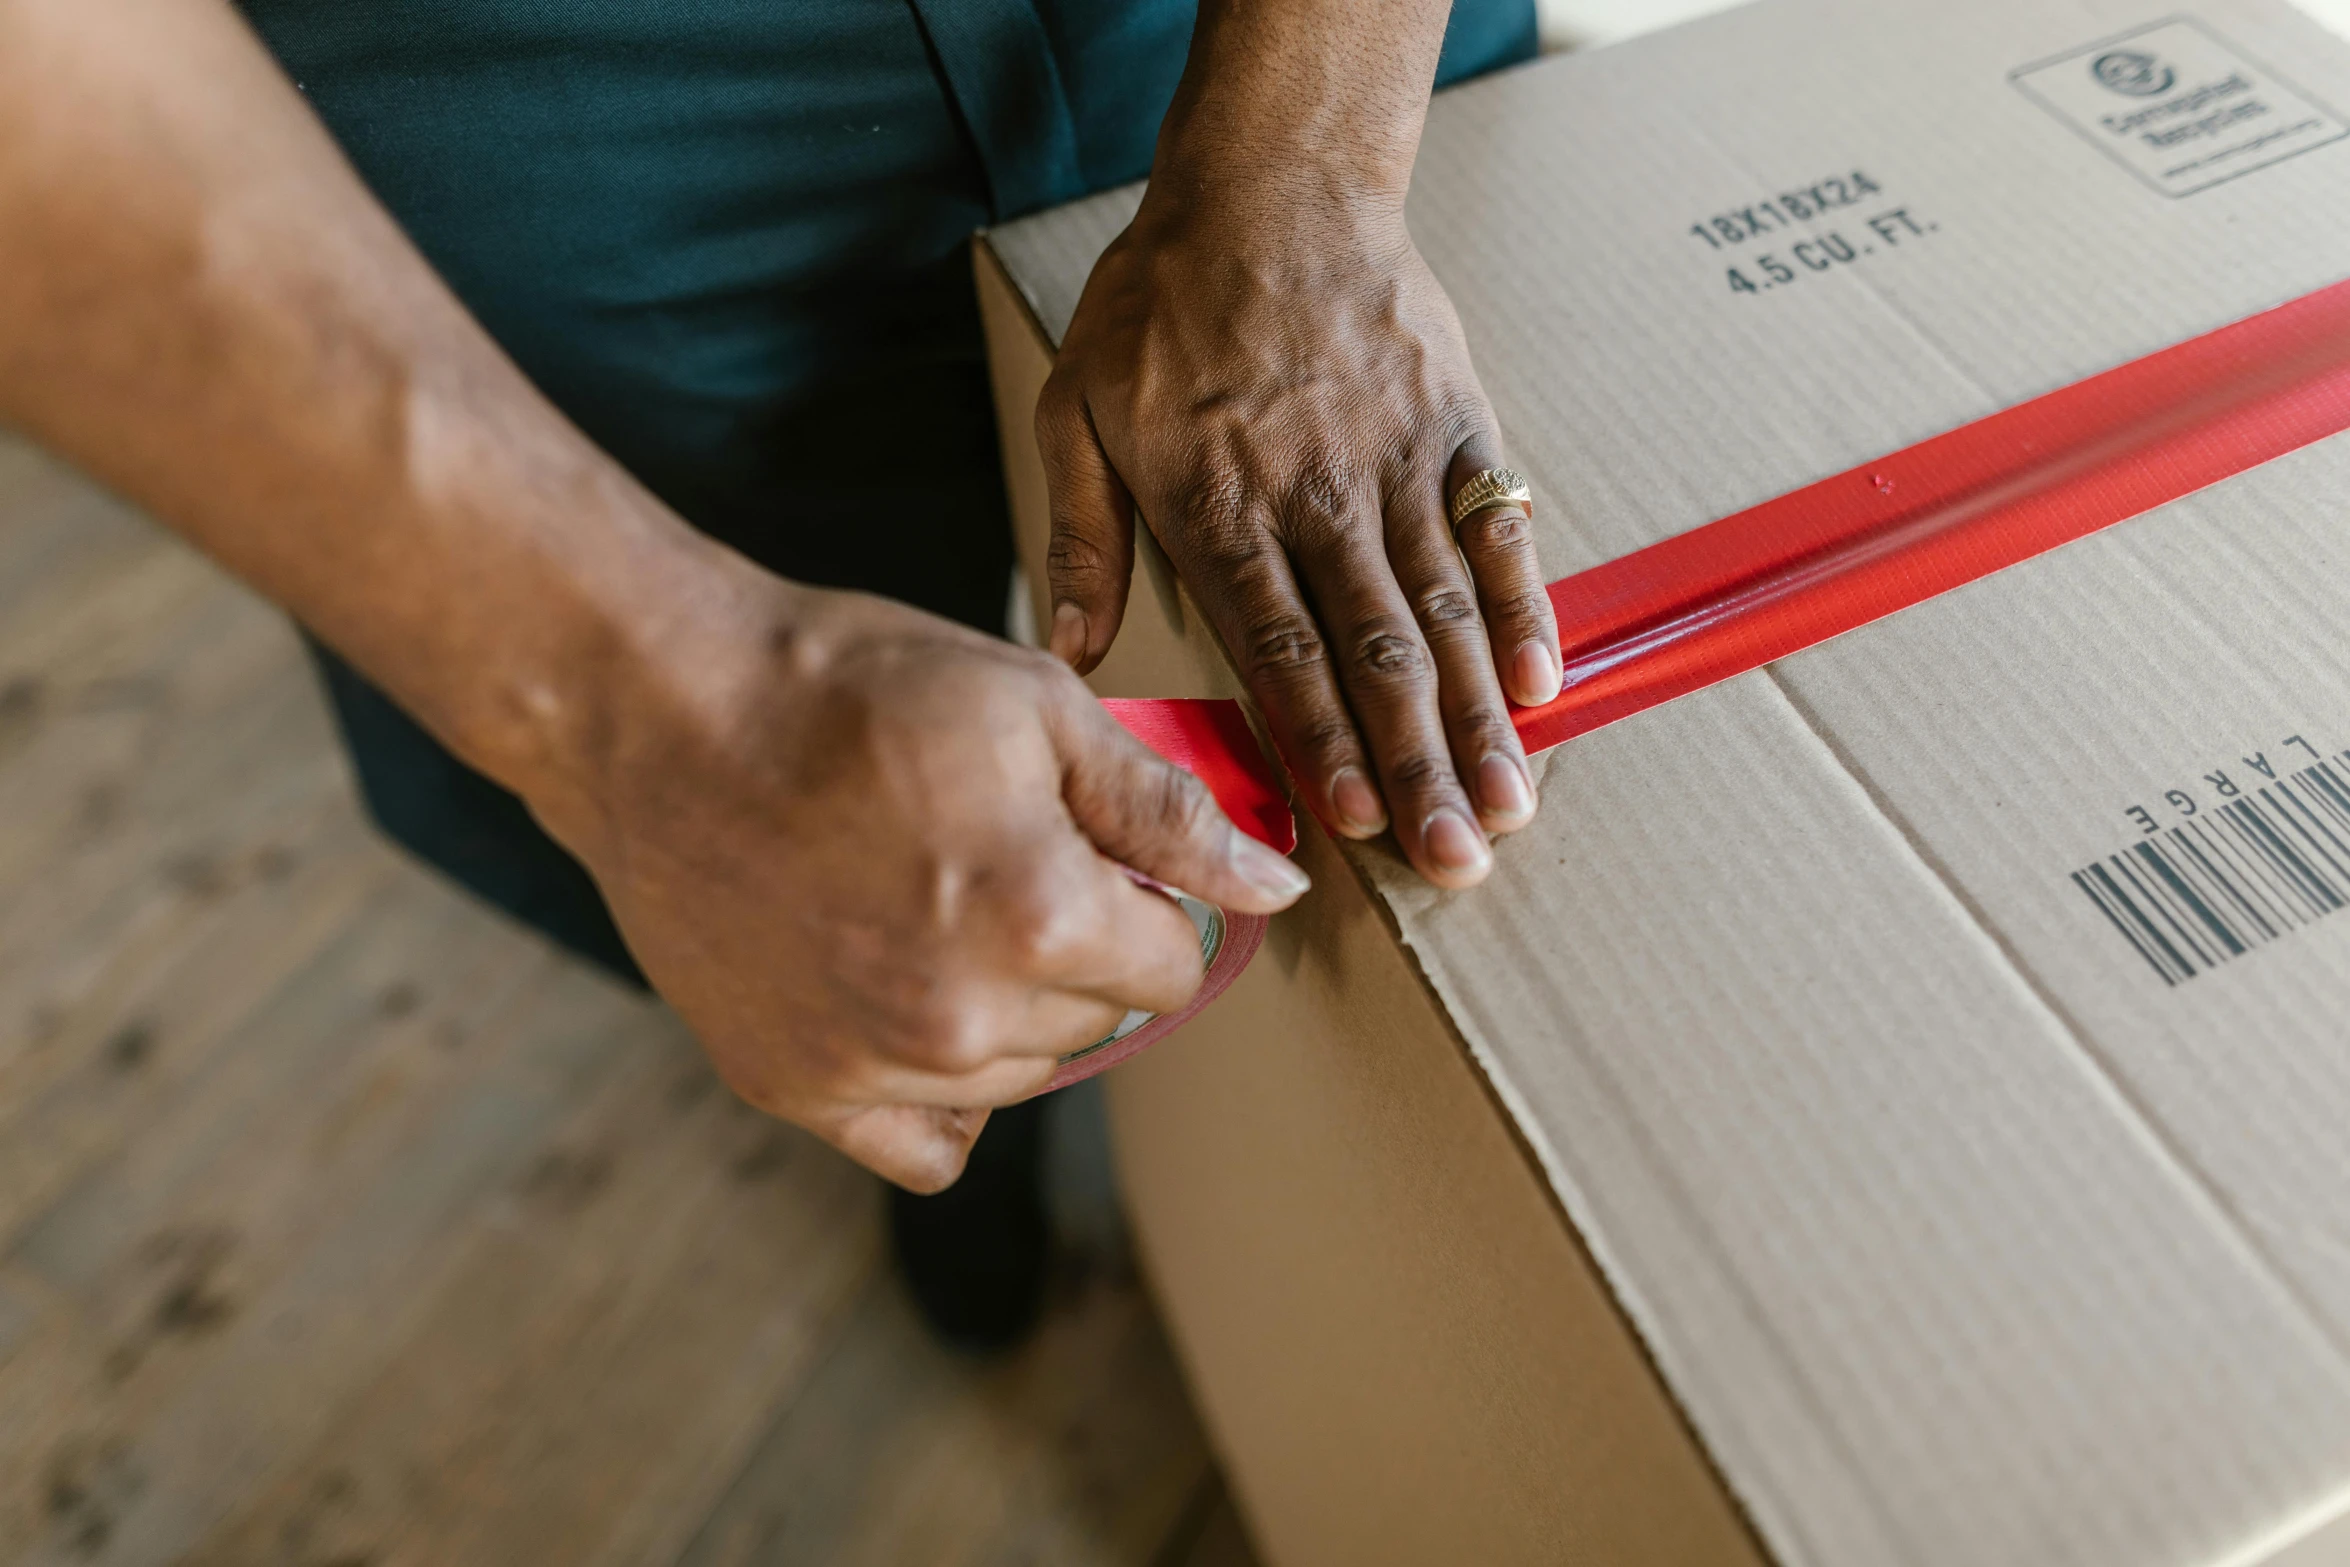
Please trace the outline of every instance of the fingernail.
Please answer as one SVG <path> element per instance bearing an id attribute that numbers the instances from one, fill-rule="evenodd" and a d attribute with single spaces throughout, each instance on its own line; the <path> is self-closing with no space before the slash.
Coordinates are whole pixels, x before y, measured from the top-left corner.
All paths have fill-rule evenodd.
<path id="1" fill-rule="evenodd" d="M 1053 656 L 1072 667 L 1077 666 L 1085 654 L 1088 641 L 1088 625 L 1086 615 L 1075 603 L 1064 601 L 1056 605 L 1049 640 L 1049 649 Z"/>
<path id="2" fill-rule="evenodd" d="M 1485 757 L 1478 770 L 1478 793 L 1483 810 L 1492 816 L 1514 822 L 1530 816 L 1534 808 L 1532 793 L 1525 776 L 1515 761 L 1504 755 L 1496 754 Z"/>
<path id="3" fill-rule="evenodd" d="M 1366 836 L 1381 831 L 1386 825 L 1386 814 L 1377 792 L 1358 769 L 1346 766 L 1332 778 L 1330 789 L 1332 804 L 1342 827 L 1352 832 Z"/>
<path id="4" fill-rule="evenodd" d="M 1547 646 L 1539 641 L 1529 641 L 1520 647 L 1513 662 L 1513 677 L 1516 699 L 1522 706 L 1541 706 L 1557 698 L 1561 688 L 1561 674 L 1559 665 Z"/>
<path id="5" fill-rule="evenodd" d="M 1236 874 L 1256 890 L 1286 907 L 1310 889 L 1311 881 L 1305 872 L 1288 858 L 1246 834 L 1236 830 L 1231 833 L 1230 861 Z"/>
<path id="6" fill-rule="evenodd" d="M 1457 874 L 1480 874 L 1491 866 L 1491 852 L 1484 835 L 1455 810 L 1444 808 L 1434 813 L 1424 826 L 1423 837 L 1429 857 L 1440 870 Z"/>

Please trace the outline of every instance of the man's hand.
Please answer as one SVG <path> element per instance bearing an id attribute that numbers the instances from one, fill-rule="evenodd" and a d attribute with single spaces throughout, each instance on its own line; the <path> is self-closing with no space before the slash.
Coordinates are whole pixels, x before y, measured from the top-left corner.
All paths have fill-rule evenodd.
<path id="1" fill-rule="evenodd" d="M 924 1191 L 955 1178 L 988 1110 L 1039 1092 L 1062 1055 L 1107 1035 L 1128 1009 L 1176 1010 L 1202 979 L 1197 935 L 1174 902 L 1127 877 L 1121 863 L 1232 909 L 1268 914 L 1293 902 L 1308 882 L 1288 860 L 1231 825 L 1200 782 L 1135 742 L 1061 665 L 880 599 L 794 588 L 711 549 L 707 556 L 727 581 L 696 596 L 693 616 L 624 664 L 590 766 L 533 802 L 550 827 L 593 871 L 646 974 L 692 1028 L 729 1084 L 756 1107 L 806 1126 L 891 1180 Z"/>
<path id="2" fill-rule="evenodd" d="M 691 530 L 558 415 L 466 314 L 371 198 L 226 0 L 21 0 L 0 6 L 0 414 L 145 504 L 356 662 L 456 753 L 521 796 L 594 871 L 642 965 L 738 1091 L 906 1185 L 932 1189 L 953 1180 L 987 1110 L 1040 1089 L 1059 1055 L 1108 1033 L 1128 1007 L 1177 1007 L 1200 980 L 1196 938 L 1173 903 L 1132 883 L 1117 862 L 1241 910 L 1270 912 L 1298 896 L 1303 874 L 1232 828 L 1198 784 L 1127 737 L 1065 668 L 905 608 L 786 584 Z"/>
<path id="3" fill-rule="evenodd" d="M 1318 815 L 1352 837 L 1368 837 L 1391 825 L 1412 863 L 1441 886 L 1473 885 L 1491 866 L 1484 831 L 1512 831 L 1532 818 L 1536 796 L 1503 696 L 1534 706 L 1559 690 L 1558 638 L 1526 517 L 1513 507 L 1488 510 L 1464 523 L 1457 549 L 1447 518 L 1449 496 L 1476 471 L 1502 463 L 1500 440 L 1450 302 L 1409 239 L 1400 210 L 1446 5 L 1401 0 L 1292 0 L 1281 6 L 1208 5 L 1141 212 L 1092 273 L 1036 415 L 1053 501 L 1051 649 L 1082 672 L 1106 654 L 1122 616 L 1132 564 L 1132 512 L 1138 508 L 1226 644 Z"/>

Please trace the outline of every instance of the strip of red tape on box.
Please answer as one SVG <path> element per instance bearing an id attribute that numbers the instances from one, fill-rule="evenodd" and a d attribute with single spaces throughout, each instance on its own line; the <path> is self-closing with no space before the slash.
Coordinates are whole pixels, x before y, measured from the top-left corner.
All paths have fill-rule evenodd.
<path id="1" fill-rule="evenodd" d="M 2350 428 L 2350 281 L 2343 281 L 1550 585 L 1562 637 L 1564 684 L 1557 700 L 1513 715 L 1531 753 L 1773 661 L 2177 499 Z M 1203 778 L 1238 823 L 1287 851 L 1296 833 L 1282 793 L 1235 703 L 1126 701 L 1107 705 L 1144 742 Z M 1194 1004 L 1064 1068 L 1070 1082 L 1115 1063 L 1182 1024 L 1228 986 L 1262 935 L 1261 919 L 1236 943 L 1243 917 L 1230 917 L 1226 942 Z"/>

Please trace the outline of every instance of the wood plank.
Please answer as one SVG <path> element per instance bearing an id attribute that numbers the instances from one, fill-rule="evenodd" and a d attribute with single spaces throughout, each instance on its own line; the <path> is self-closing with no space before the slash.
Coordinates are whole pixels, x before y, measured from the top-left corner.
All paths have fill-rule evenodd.
<path id="1" fill-rule="evenodd" d="M 1209 1465 L 1202 1437 L 1181 1395 L 1178 1375 L 1146 1301 L 1130 1276 L 1100 1270 L 1065 1284 L 1049 1331 L 1004 1365 L 970 1364 L 927 1339 L 893 1277 L 877 1277 L 819 1373 L 781 1415 L 678 1567 L 887 1567 L 916 1562 L 943 1567 L 1151 1562 Z"/>
<path id="2" fill-rule="evenodd" d="M 479 1203 L 523 1179 L 547 1134 L 562 1123 L 643 1035 L 639 1020 L 613 1017 L 611 994 L 583 974 L 560 972 L 521 990 L 502 1011 L 506 1038 L 476 1080 L 385 1161 L 371 1185 L 334 1209 L 331 1222 L 291 1259 L 246 1253 L 241 1230 L 208 1218 L 199 1202 L 163 1232 L 197 1248 L 198 1273 L 174 1278 L 177 1249 L 159 1247 L 152 1318 L 158 1340 L 115 1398 L 105 1398 L 106 1361 L 94 1365 L 80 1412 L 91 1440 L 116 1444 L 140 1486 L 111 1519 L 111 1548 L 121 1560 L 176 1562 L 248 1494 L 267 1483 L 322 1433 L 342 1399 L 373 1380 L 385 1360 L 414 1331 L 461 1260 L 447 1237 Z M 51 1534 L 24 1557 L 30 1563 L 76 1561 L 70 1541 Z M 192 1293 L 201 1332 L 179 1331 Z"/>
<path id="3" fill-rule="evenodd" d="M 782 1393 L 810 1364 L 877 1263 L 873 1182 L 809 1137 L 766 1121 L 719 1089 L 681 1034 L 634 1041 L 635 1053 L 583 1111 L 544 1144 L 515 1183 L 466 1218 L 455 1265 L 421 1324 L 335 1417 L 331 1430 L 244 1513 L 188 1557 L 192 1567 L 229 1567 L 256 1559 L 274 1541 L 334 1519 L 340 1549 L 380 1562 L 641 1562 L 672 1557 Z"/>
<path id="4" fill-rule="evenodd" d="M 93 1166 L 150 1129 L 150 1117 L 171 1113 L 218 1052 L 233 1045 L 257 1004 L 292 977 L 372 899 L 383 896 L 397 869 L 353 828 L 339 841 L 366 854 L 312 853 L 279 883 L 259 877 L 209 923 L 193 919 L 164 939 L 130 944 L 86 971 L 41 976 L 18 993 L 23 1045 L 0 1078 L 0 1235 L 14 1236 Z"/>
<path id="5" fill-rule="evenodd" d="M 1218 1491 L 1174 1367 L 1096 1191 L 1071 1177 L 1060 1204 L 1093 1239 L 1098 1265 L 1066 1273 L 1039 1339 L 1007 1364 L 975 1367 L 929 1343 L 888 1272 L 873 1179 L 730 1098 L 665 1009 L 590 972 L 390 850 L 361 821 L 312 676 L 284 619 L 65 467 L 0 434 L 0 1563 L 324 1567 L 522 1567 L 779 1560 L 1170 1567 L 1221 1537 L 1201 1509 Z"/>
<path id="6" fill-rule="evenodd" d="M 313 684 L 281 622 L 239 604 L 214 602 L 168 616 L 94 666 L 0 665 L 0 686 L 32 693 L 8 724 L 16 737 L 0 779 L 0 914 L 0 984 L 51 965 L 130 918 L 143 902 L 164 903 L 219 879 L 223 859 L 330 800 L 340 806 L 348 797 L 344 774 L 330 747 Z M 225 597 L 228 585 L 214 578 L 208 591 Z"/>

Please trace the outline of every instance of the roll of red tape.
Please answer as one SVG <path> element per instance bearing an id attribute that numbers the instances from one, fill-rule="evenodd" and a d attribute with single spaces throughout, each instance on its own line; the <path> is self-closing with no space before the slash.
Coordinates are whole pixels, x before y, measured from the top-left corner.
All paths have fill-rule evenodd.
<path id="1" fill-rule="evenodd" d="M 1203 780 L 1233 823 L 1285 855 L 1296 847 L 1297 828 L 1278 775 L 1264 757 L 1236 701 L 1192 699 L 1110 700 L 1103 703 L 1113 716 L 1148 747 Z M 1132 1013 L 1105 1039 L 1064 1057 L 1047 1091 L 1091 1077 L 1149 1047 L 1199 1014 L 1238 978 L 1262 942 L 1268 921 L 1263 916 L 1231 913 L 1174 889 L 1160 888 L 1184 907 L 1201 939 L 1205 978 L 1189 1004 L 1176 1013 Z"/>

